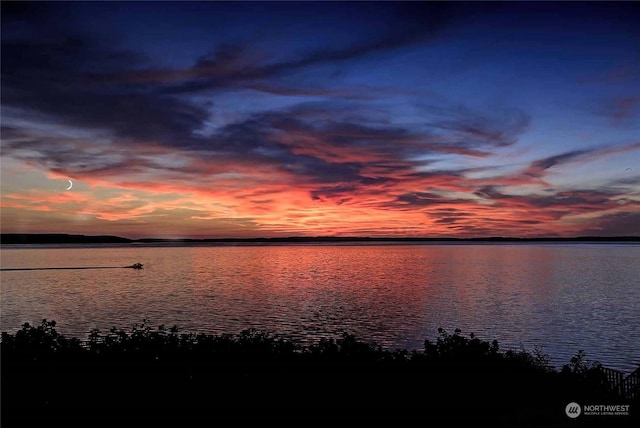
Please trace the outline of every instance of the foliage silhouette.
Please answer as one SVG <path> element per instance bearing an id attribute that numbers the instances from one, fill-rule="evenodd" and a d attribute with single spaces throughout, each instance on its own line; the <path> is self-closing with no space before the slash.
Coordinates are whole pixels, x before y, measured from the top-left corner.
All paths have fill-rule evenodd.
<path id="1" fill-rule="evenodd" d="M 388 350 L 346 332 L 336 338 L 324 338 L 306 347 L 264 331 L 246 329 L 237 334 L 182 333 L 176 326 L 151 328 L 147 319 L 128 332 L 114 327 L 107 332 L 91 331 L 85 341 L 66 338 L 56 331 L 56 322 L 43 320 L 37 327 L 26 323 L 14 334 L 2 332 L 0 346 L 2 358 L 2 425 L 31 420 L 86 424 L 87 418 L 99 416 L 104 419 L 129 420 L 133 417 L 162 421 L 170 420 L 210 422 L 222 420 L 298 420 L 302 417 L 331 420 L 340 419 L 406 421 L 445 420 L 449 423 L 488 421 L 495 425 L 510 426 L 516 425 L 539 426 L 568 423 L 563 407 L 569 402 L 622 404 L 632 402 L 609 387 L 599 368 L 601 364 L 588 362 L 583 350 L 559 371 L 549 365 L 549 357 L 539 352 L 501 350 L 497 341 L 488 342 L 456 330 L 451 335 L 441 328 L 435 341 L 425 340 L 422 351 Z M 638 421 L 634 416 L 614 422 Z M 637 397 L 631 406 L 638 406 Z"/>

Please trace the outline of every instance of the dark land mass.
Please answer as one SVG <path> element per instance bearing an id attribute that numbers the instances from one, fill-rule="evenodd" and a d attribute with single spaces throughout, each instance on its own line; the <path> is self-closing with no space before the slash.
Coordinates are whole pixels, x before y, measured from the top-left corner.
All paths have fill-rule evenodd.
<path id="1" fill-rule="evenodd" d="M 469 242 L 535 242 L 640 242 L 640 236 L 619 236 L 605 237 L 595 236 L 526 238 L 504 237 L 469 238 L 439 238 L 417 237 L 344 237 L 328 236 L 308 237 L 304 236 L 282 237 L 231 238 L 175 239 L 151 238 L 131 239 L 117 236 L 105 235 L 46 234 L 18 234 L 8 233 L 0 235 L 0 245 L 12 245 L 27 244 L 31 245 L 44 244 L 178 244 L 253 243 L 258 244 L 281 243 L 347 243 L 351 242 L 358 243 L 393 243 L 448 242 L 453 243 L 458 242 L 462 243 Z"/>
<path id="2" fill-rule="evenodd" d="M 142 426 L 178 424 L 182 426 L 214 426 L 219 422 L 292 422 L 305 425 L 328 424 L 340 426 L 376 422 L 396 426 L 410 421 L 425 426 L 488 426 L 494 427 L 603 426 L 640 426 L 640 394 L 638 390 L 638 371 L 627 376 L 629 389 L 612 383 L 601 366 L 586 359 L 580 350 L 561 370 L 549 366 L 546 355 L 522 351 L 502 351 L 496 341 L 486 342 L 475 337 L 439 330 L 436 341 L 426 340 L 422 351 L 386 350 L 346 333 L 302 347 L 294 342 L 254 329 L 247 329 L 238 334 L 209 335 L 180 333 L 176 327 L 151 329 L 143 323 L 127 332 L 113 328 L 109 333 L 91 332 L 86 341 L 65 337 L 56 331 L 54 322 L 43 320 L 39 326 L 26 325 L 14 334 L 3 332 L 0 344 L 2 359 L 2 428 L 48 425 L 61 421 L 65 427 L 93 425 L 98 421 L 111 425 Z M 587 405 L 619 405 L 628 412 L 624 415 L 584 415 L 574 419 L 568 417 L 564 408 L 571 402 Z"/>
<path id="3" fill-rule="evenodd" d="M 103 244 L 114 243 L 124 244 L 134 242 L 130 239 L 116 236 L 104 235 L 85 235 L 63 234 L 15 234 L 10 233 L 0 235 L 0 244 L 4 245 L 25 244 Z"/>

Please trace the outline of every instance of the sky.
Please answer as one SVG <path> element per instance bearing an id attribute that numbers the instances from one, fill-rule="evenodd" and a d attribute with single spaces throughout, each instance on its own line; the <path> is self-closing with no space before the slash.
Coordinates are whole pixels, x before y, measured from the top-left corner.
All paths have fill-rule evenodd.
<path id="1" fill-rule="evenodd" d="M 40 233 L 105 234 L 127 237 L 204 238 L 310 236 L 429 237 L 519 237 L 640 236 L 640 25 L 640 2 L 267 2 L 153 2 L 1 2 L 1 233 Z"/>

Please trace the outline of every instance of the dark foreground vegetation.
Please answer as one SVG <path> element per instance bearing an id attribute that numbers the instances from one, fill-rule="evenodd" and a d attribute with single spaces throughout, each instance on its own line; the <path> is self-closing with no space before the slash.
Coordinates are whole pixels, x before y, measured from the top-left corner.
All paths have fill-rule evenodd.
<path id="1" fill-rule="evenodd" d="M 323 339 L 312 345 L 303 346 L 268 333 L 250 329 L 235 335 L 186 334 L 163 326 L 153 329 L 144 323 L 127 332 L 115 328 L 105 334 L 93 330 L 86 341 L 65 337 L 56 331 L 55 322 L 44 320 L 37 326 L 26 325 L 14 334 L 3 332 L 1 341 L 2 373 L 2 426 L 6 428 L 56 422 L 86 426 L 116 422 L 122 426 L 149 426 L 149 422 L 188 423 L 181 426 L 214 426 L 214 422 L 289 421 L 306 426 L 318 423 L 337 425 L 378 421 L 395 426 L 401 422 L 416 422 L 424 426 L 452 426 L 462 421 L 466 427 L 489 423 L 493 426 L 638 426 L 639 396 L 621 396 L 605 378 L 599 364 L 587 361 L 581 351 L 560 370 L 548 366 L 549 358 L 538 352 L 501 350 L 497 342 L 485 342 L 472 335 L 465 336 L 458 330 L 451 334 L 441 329 L 435 341 L 426 340 L 421 351 L 387 350 L 347 334 L 335 339 Z M 629 404 L 630 416 L 582 416 L 571 420 L 564 412 L 569 402 L 584 404 Z"/>

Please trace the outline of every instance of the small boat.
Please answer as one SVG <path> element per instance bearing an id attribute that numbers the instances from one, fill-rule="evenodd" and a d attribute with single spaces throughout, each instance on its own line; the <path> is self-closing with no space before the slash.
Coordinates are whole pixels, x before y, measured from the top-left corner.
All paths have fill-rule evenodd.
<path id="1" fill-rule="evenodd" d="M 126 266 L 129 268 L 137 269 L 141 269 L 143 268 L 143 264 L 141 263 L 136 263 L 130 266 Z"/>

